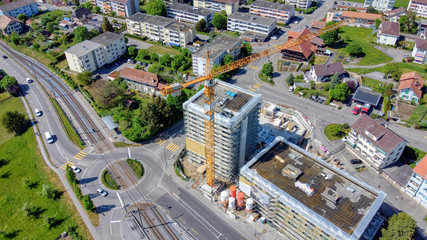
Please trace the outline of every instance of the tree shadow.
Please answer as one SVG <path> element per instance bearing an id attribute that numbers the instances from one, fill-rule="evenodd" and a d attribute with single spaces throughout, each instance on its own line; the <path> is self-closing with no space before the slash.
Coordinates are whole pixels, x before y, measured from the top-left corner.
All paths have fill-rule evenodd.
<path id="1" fill-rule="evenodd" d="M 64 222 L 65 220 L 65 218 L 60 219 L 56 219 L 56 218 L 50 223 L 49 228 L 49 229 L 54 228 L 58 226 Z"/>
<path id="2" fill-rule="evenodd" d="M 107 212 L 116 207 L 116 205 L 101 205 L 97 207 L 96 208 L 96 212 L 100 214 L 103 213 Z"/>
<path id="3" fill-rule="evenodd" d="M 33 189 L 38 187 L 39 183 L 39 181 L 33 181 L 25 180 L 25 184 L 29 189 Z"/>
<path id="4" fill-rule="evenodd" d="M 97 177 L 91 177 L 93 178 L 88 178 L 80 179 L 79 182 L 81 184 L 86 184 L 91 182 L 99 178 Z"/>
<path id="5" fill-rule="evenodd" d="M 273 73 L 272 77 L 275 78 L 277 78 L 281 76 L 281 73 L 277 72 L 273 72 Z"/>
<path id="6" fill-rule="evenodd" d="M 352 41 L 350 40 L 347 42 L 343 40 L 339 40 L 341 41 L 338 41 L 330 45 L 331 48 L 334 49 L 341 49 L 346 47 L 349 43 L 350 42 Z"/>
<path id="7" fill-rule="evenodd" d="M 1 236 L 5 239 L 15 239 L 22 230 L 16 230 L 9 232 L 0 234 L 0 236 Z"/>
<path id="8" fill-rule="evenodd" d="M 36 219 L 39 219 L 42 214 L 46 211 L 48 210 L 46 209 L 44 209 L 40 207 L 34 207 L 29 214 L 31 216 Z"/>
<path id="9" fill-rule="evenodd" d="M 1 159 L 0 160 L 0 168 L 7 165 L 10 161 L 11 160 Z"/>
<path id="10" fill-rule="evenodd" d="M 11 172 L 9 171 L 6 172 L 2 174 L 0 174 L 0 178 L 3 179 L 7 179 L 11 176 Z"/>

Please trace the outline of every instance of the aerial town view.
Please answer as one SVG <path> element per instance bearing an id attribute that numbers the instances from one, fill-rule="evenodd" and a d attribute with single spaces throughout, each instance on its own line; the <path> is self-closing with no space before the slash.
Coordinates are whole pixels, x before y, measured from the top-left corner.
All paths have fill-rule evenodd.
<path id="1" fill-rule="evenodd" d="M 427 239 L 427 0 L 37 0 L 0 0 L 0 239 L 57 240 L 330 240 L 392 240 Z"/>

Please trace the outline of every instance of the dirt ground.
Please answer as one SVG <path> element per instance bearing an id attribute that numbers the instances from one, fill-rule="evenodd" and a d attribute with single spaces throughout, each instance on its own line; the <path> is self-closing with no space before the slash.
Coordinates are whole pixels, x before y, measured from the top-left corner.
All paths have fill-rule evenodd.
<path id="1" fill-rule="evenodd" d="M 182 160 L 183 166 L 183 170 L 185 175 L 189 177 L 195 181 L 195 185 L 199 185 L 199 184 L 204 178 L 205 177 L 204 174 L 201 174 L 196 171 L 199 166 L 199 165 L 191 163 L 187 160 L 187 157 L 184 157 L 183 162 Z"/>
<path id="2" fill-rule="evenodd" d="M 411 114 L 415 110 L 416 106 L 410 104 L 398 102 L 398 111 L 401 116 L 402 119 L 409 119 Z"/>

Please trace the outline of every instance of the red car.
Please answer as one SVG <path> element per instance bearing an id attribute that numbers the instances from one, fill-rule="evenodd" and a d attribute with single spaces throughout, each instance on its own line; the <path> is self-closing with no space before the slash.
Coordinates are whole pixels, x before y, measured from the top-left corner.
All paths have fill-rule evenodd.
<path id="1" fill-rule="evenodd" d="M 365 104 L 362 109 L 361 113 L 363 114 L 367 114 L 368 113 L 371 106 L 369 105 L 371 104 Z"/>
<path id="2" fill-rule="evenodd" d="M 356 105 L 352 111 L 353 114 L 356 115 L 359 113 L 361 106 L 360 105 Z"/>

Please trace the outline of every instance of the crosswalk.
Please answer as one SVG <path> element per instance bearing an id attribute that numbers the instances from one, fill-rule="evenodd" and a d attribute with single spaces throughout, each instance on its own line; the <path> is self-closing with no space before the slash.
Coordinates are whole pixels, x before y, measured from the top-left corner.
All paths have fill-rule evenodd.
<path id="1" fill-rule="evenodd" d="M 261 87 L 261 84 L 259 83 L 257 83 L 253 85 L 252 88 L 249 88 L 249 91 L 256 92 L 257 89 Z"/>
<path id="2" fill-rule="evenodd" d="M 159 138 L 160 139 L 156 139 L 155 142 L 156 143 L 160 145 L 163 145 L 167 140 Z"/>
<path id="3" fill-rule="evenodd" d="M 60 168 L 65 170 L 67 166 L 67 165 L 72 166 L 76 164 L 72 163 L 74 162 L 68 161 L 67 162 L 63 164 Z"/>
<path id="4" fill-rule="evenodd" d="M 81 160 L 88 154 L 82 151 L 81 151 L 72 157 L 75 159 L 80 160 Z M 72 166 L 76 164 L 70 161 L 68 161 L 64 163 L 60 168 L 65 170 L 67 166 L 67 165 Z"/>
<path id="5" fill-rule="evenodd" d="M 178 145 L 172 142 L 165 148 L 173 152 L 174 152 L 180 147 Z"/>
<path id="6" fill-rule="evenodd" d="M 254 70 L 258 70 L 259 68 L 259 67 L 251 65 L 250 65 L 247 67 L 254 69 Z"/>

